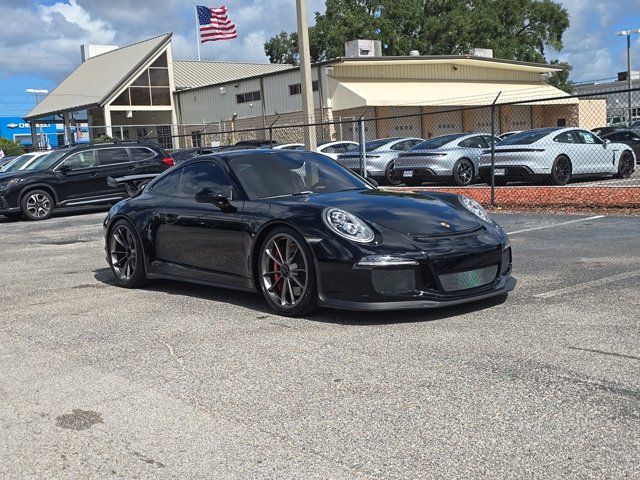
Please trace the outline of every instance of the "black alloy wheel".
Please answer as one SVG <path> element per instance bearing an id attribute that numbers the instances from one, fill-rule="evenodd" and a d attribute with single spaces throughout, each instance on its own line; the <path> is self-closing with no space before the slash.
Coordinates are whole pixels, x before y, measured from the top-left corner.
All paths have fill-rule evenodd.
<path id="1" fill-rule="evenodd" d="M 467 186 L 471 184 L 473 180 L 474 176 L 474 168 L 472 163 L 467 159 L 461 159 L 456 162 L 453 169 L 453 180 L 455 185 L 460 186 Z"/>
<path id="2" fill-rule="evenodd" d="M 394 163 L 392 160 L 387 166 L 385 170 L 385 177 L 384 179 L 387 185 L 399 185 L 401 182 L 399 178 L 395 176 L 393 172 L 394 168 Z"/>
<path id="3" fill-rule="evenodd" d="M 292 229 L 285 227 L 280 227 L 271 232 L 262 243 L 258 264 L 258 282 L 263 295 L 271 307 L 280 314 L 286 316 L 301 316 L 312 312 L 317 307 L 317 290 L 314 264 L 312 254 L 304 239 Z"/>
<path id="4" fill-rule="evenodd" d="M 628 152 L 623 152 L 620 158 L 618 167 L 618 171 L 616 177 L 621 179 L 625 179 L 629 178 L 632 174 L 634 170 L 634 160 L 632 155 Z"/>
<path id="5" fill-rule="evenodd" d="M 133 227 L 127 220 L 119 220 L 110 231 L 108 242 L 108 256 L 109 264 L 119 286 L 130 288 L 142 286 L 146 280 L 144 268 L 144 257 L 141 244 Z"/>
<path id="6" fill-rule="evenodd" d="M 561 156 L 556 158 L 554 162 L 552 168 L 551 177 L 553 185 L 561 186 L 565 185 L 570 181 L 572 174 L 572 165 L 570 160 L 567 157 Z"/>
<path id="7" fill-rule="evenodd" d="M 32 190 L 23 195 L 21 202 L 21 210 L 23 215 L 28 219 L 34 221 L 46 220 L 51 217 L 54 205 L 54 201 L 51 194 L 47 191 L 37 189 L 39 190 Z"/>

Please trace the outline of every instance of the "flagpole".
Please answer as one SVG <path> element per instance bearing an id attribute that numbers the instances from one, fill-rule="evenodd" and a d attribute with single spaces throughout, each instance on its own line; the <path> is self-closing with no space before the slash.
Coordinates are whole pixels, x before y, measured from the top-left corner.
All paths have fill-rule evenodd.
<path id="1" fill-rule="evenodd" d="M 196 35 L 197 45 L 198 61 L 201 61 L 200 40 L 200 33 L 199 24 L 198 13 L 197 4 L 194 4 L 195 10 L 195 15 Z"/>

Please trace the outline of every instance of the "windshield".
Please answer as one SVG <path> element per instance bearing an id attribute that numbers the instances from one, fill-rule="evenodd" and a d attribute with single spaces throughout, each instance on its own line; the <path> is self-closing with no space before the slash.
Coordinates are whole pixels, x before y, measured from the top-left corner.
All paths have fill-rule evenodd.
<path id="1" fill-rule="evenodd" d="M 365 151 L 370 152 L 397 139 L 382 139 L 370 141 L 365 143 Z M 359 145 L 355 145 L 351 145 L 347 150 L 349 152 L 359 151 Z"/>
<path id="2" fill-rule="evenodd" d="M 35 155 L 33 154 L 24 154 L 15 158 L 9 162 L 0 169 L 0 173 L 10 172 L 17 171 L 23 168 Z"/>
<path id="3" fill-rule="evenodd" d="M 340 191 L 371 188 L 363 180 L 323 155 L 314 153 L 282 150 L 276 154 L 246 154 L 232 158 L 228 162 L 231 169 L 235 174 L 250 199 L 254 200 L 271 197 L 291 195 L 298 193 L 334 193 Z"/>
<path id="4" fill-rule="evenodd" d="M 531 144 L 543 138 L 556 130 L 556 129 L 548 128 L 550 129 L 542 129 L 526 131 L 512 135 L 508 137 L 500 142 L 500 146 L 509 145 L 526 145 Z"/>
<path id="5" fill-rule="evenodd" d="M 44 170 L 50 168 L 68 152 L 68 150 L 63 150 L 61 151 L 55 151 L 41 157 L 25 168 L 25 170 Z"/>
<path id="6" fill-rule="evenodd" d="M 465 136 L 465 134 L 452 134 L 450 135 L 446 135 L 435 137 L 429 140 L 419 143 L 410 150 L 425 150 L 436 149 L 441 147 L 461 137 Z"/>

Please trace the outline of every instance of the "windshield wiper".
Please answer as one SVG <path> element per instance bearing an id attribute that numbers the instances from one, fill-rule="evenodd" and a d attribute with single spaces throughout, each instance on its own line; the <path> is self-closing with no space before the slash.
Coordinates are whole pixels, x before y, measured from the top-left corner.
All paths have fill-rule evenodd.
<path id="1" fill-rule="evenodd" d="M 315 193 L 311 191 L 298 191 L 300 192 L 295 192 L 284 194 L 262 197 L 264 199 L 269 199 L 285 197 L 296 196 L 307 195 Z"/>

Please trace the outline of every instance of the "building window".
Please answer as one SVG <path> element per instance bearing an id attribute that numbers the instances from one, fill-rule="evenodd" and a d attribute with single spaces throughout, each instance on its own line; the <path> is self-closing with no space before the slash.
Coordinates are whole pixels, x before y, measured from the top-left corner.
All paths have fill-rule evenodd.
<path id="1" fill-rule="evenodd" d="M 301 94 L 301 86 L 300 82 L 295 84 L 290 84 L 289 87 L 289 92 L 291 96 Z M 317 80 L 312 81 L 312 88 L 313 92 L 317 92 L 319 89 L 319 84 Z"/>
<path id="2" fill-rule="evenodd" d="M 240 104 L 241 103 L 245 103 L 262 100 L 261 99 L 261 95 L 259 89 L 258 91 L 254 91 L 236 95 L 236 102 Z"/>
<path id="3" fill-rule="evenodd" d="M 557 127 L 562 127 L 562 128 L 566 127 L 566 119 L 564 118 L 561 118 L 557 119 Z"/>
<path id="4" fill-rule="evenodd" d="M 173 148 L 173 144 L 171 126 L 157 126 L 157 132 L 158 142 L 162 148 L 168 150 Z"/>
<path id="5" fill-rule="evenodd" d="M 167 64 L 166 54 L 162 54 L 156 61 L 131 83 L 130 87 L 121 93 L 112 103 L 112 105 L 127 106 L 131 105 L 138 106 L 171 106 L 171 97 L 169 85 L 169 74 Z"/>

